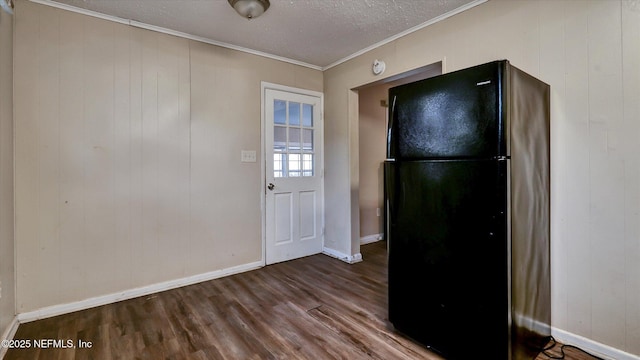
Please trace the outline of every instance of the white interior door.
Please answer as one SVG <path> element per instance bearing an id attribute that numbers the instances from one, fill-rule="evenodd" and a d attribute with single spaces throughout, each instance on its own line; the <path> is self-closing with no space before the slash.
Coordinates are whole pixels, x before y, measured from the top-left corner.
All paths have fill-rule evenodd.
<path id="1" fill-rule="evenodd" d="M 265 252 L 266 264 L 272 264 L 314 254 L 321 253 L 323 246 L 323 183 L 322 134 L 321 97 L 267 88 L 264 93 L 265 125 L 265 186 L 265 221 L 266 241 Z"/>

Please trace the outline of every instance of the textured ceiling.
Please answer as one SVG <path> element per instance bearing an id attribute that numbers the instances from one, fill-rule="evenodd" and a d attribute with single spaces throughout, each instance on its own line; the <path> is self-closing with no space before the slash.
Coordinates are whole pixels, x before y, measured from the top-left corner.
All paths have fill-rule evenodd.
<path id="1" fill-rule="evenodd" d="M 271 0 L 271 7 L 260 17 L 248 20 L 238 15 L 226 0 L 33 0 L 38 2 L 74 10 L 80 9 L 150 25 L 219 43 L 254 51 L 323 69 L 338 63 L 351 56 L 413 29 L 441 19 L 486 1 L 482 0 Z"/>

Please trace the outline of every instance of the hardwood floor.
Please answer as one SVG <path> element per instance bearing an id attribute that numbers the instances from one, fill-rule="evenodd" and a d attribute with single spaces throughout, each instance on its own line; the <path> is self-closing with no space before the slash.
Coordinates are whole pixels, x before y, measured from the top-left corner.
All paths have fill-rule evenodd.
<path id="1" fill-rule="evenodd" d="M 273 265 L 257 270 L 151 295 L 20 325 L 14 339 L 32 342 L 30 349 L 8 349 L 5 359 L 296 359 L 421 359 L 434 360 L 442 358 L 394 331 L 387 319 L 386 245 L 383 241 L 362 246 L 363 262 L 351 265 L 324 255 L 317 255 Z M 50 348 L 35 347 L 34 341 L 44 339 L 61 340 L 57 348 L 49 341 Z M 575 350 L 567 349 L 565 359 L 592 359 Z M 479 348 L 478 360 L 492 357 Z M 90 348 L 79 348 L 79 341 L 92 344 Z M 68 340 L 72 348 L 58 348 Z M 536 360 L 549 359 L 541 354 Z"/>

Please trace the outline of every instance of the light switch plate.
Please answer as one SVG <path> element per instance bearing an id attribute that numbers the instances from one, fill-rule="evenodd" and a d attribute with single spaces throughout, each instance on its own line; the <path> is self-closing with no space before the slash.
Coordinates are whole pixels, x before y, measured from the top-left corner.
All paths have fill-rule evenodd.
<path id="1" fill-rule="evenodd" d="M 250 150 L 242 150 L 241 153 L 241 162 L 256 162 L 256 151 Z"/>

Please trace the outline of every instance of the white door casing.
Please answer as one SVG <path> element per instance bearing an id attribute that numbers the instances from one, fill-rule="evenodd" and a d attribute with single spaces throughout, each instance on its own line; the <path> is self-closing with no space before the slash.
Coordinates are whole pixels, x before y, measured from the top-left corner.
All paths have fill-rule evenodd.
<path id="1" fill-rule="evenodd" d="M 323 143 L 322 94 L 304 90 L 263 83 L 263 106 L 264 112 L 263 131 L 265 162 L 264 187 L 265 195 L 265 261 L 267 265 L 323 252 L 324 207 L 323 186 Z"/>

